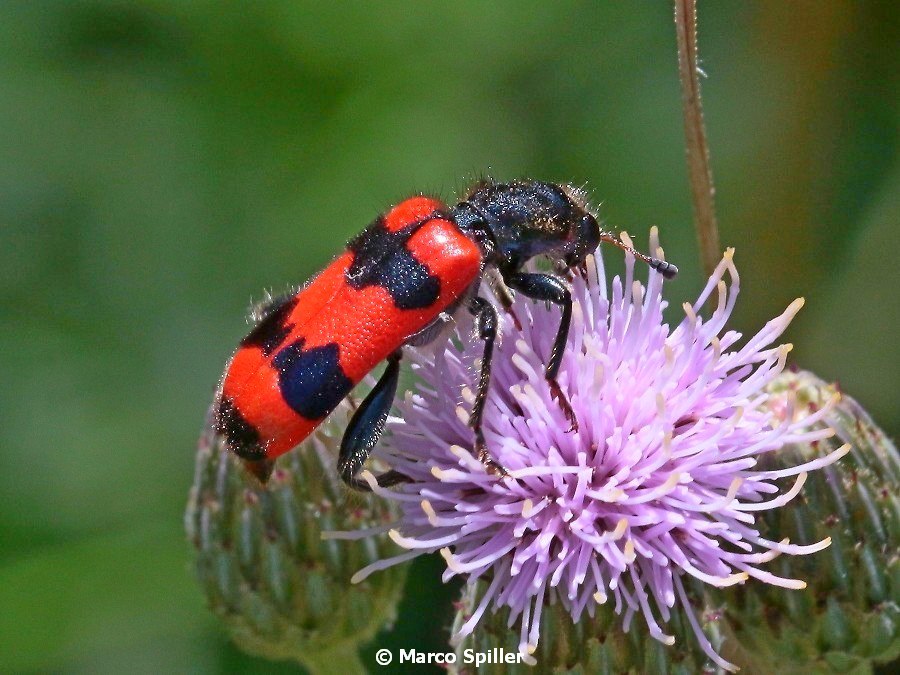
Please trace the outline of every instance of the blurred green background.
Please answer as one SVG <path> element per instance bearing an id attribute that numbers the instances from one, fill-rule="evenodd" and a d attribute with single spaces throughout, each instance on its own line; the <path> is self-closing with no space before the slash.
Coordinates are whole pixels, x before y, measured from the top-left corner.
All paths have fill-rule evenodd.
<path id="1" fill-rule="evenodd" d="M 0 5 L 0 507 L 0 671 L 215 672 L 290 670 L 239 654 L 207 611 L 193 576 L 181 521 L 199 428 L 224 361 L 246 328 L 243 315 L 251 299 L 305 280 L 384 207 L 419 189 L 449 197 L 478 173 L 587 183 L 607 224 L 644 240 L 650 224 L 660 224 L 668 255 L 684 272 L 668 289 L 676 308 L 702 286 L 691 218 L 671 13 L 669 3 L 520 2 L 148 2 L 5 2 Z M 898 163 L 898 11 L 894 2 L 701 2 L 700 34 L 706 108 L 723 245 L 735 245 L 743 284 L 735 325 L 752 331 L 801 294 L 808 302 L 790 331 L 794 361 L 842 384 L 891 432 L 899 431 L 900 167 Z M 439 565 L 419 561 L 402 618 L 385 644 L 439 649 L 448 614 L 435 599 Z"/>

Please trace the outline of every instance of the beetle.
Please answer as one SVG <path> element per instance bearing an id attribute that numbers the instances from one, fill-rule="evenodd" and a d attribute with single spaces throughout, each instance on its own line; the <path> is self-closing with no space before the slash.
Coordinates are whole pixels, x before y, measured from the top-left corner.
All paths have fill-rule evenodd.
<path id="1" fill-rule="evenodd" d="M 566 280 L 555 274 L 523 270 L 524 263 L 537 256 L 548 256 L 560 270 L 576 269 L 604 241 L 637 256 L 670 279 L 678 272 L 674 265 L 635 251 L 610 232 L 603 231 L 587 205 L 585 194 L 572 186 L 529 180 L 500 183 L 485 179 L 474 185 L 454 207 L 426 195 L 407 198 L 380 216 L 348 243 L 346 250 L 298 292 L 273 299 L 262 308 L 257 325 L 244 338 L 226 368 L 213 405 L 213 429 L 223 437 L 226 447 L 240 457 L 249 471 L 265 484 L 271 474 L 275 459 L 304 440 L 378 363 L 388 363 L 381 376 L 352 416 L 341 442 L 337 467 L 341 479 L 354 489 L 369 490 L 368 484 L 357 476 L 383 431 L 397 389 L 403 346 L 432 342 L 450 317 L 463 306 L 474 316 L 475 333 L 484 342 L 478 384 L 469 420 L 474 436 L 473 452 L 493 473 L 506 474 L 489 453 L 481 427 L 499 318 L 495 306 L 477 292 L 487 272 L 500 277 L 499 303 L 508 310 L 512 301 L 507 288 L 534 300 L 561 306 L 561 321 L 546 364 L 545 377 L 574 428 L 578 424 L 556 381 L 572 317 L 572 299 Z M 407 480 L 400 472 L 388 471 L 376 478 L 385 487 Z"/>

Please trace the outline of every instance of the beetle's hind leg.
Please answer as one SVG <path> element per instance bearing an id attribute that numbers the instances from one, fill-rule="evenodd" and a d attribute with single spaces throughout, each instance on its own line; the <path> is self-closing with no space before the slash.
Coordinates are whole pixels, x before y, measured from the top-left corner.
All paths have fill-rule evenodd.
<path id="1" fill-rule="evenodd" d="M 563 308 L 560 323 L 546 368 L 545 375 L 553 397 L 558 403 L 570 424 L 570 431 L 577 431 L 578 427 L 577 418 L 568 399 L 560 387 L 556 379 L 565 349 L 572 317 L 572 303 L 571 294 L 565 282 L 554 275 L 540 273 L 511 273 L 505 277 L 506 284 L 511 288 L 534 300 L 551 302 Z"/>
<path id="2" fill-rule="evenodd" d="M 342 439 L 337 466 L 340 477 L 348 486 L 361 491 L 370 491 L 369 484 L 357 476 L 382 434 L 397 388 L 402 354 L 398 349 L 388 357 L 386 370 L 355 412 L 349 423 Z M 396 471 L 389 471 L 376 477 L 380 487 L 387 487 L 410 480 L 406 476 Z"/>
<path id="3" fill-rule="evenodd" d="M 494 344 L 497 332 L 498 320 L 496 310 L 490 302 L 476 295 L 472 297 L 469 303 L 469 311 L 475 316 L 475 326 L 479 336 L 484 345 L 477 389 L 469 420 L 469 425 L 473 430 L 475 437 L 475 455 L 487 468 L 490 472 L 503 476 L 509 475 L 506 469 L 493 459 L 487 449 L 482 427 L 483 421 L 483 414 L 489 388 Z"/>

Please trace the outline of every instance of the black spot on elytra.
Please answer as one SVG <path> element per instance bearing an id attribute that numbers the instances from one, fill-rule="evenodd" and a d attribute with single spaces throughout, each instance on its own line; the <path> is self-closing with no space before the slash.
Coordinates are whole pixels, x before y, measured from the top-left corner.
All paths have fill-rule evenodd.
<path id="1" fill-rule="evenodd" d="M 282 396 L 287 404 L 297 413 L 309 420 L 323 419 L 348 395 L 354 384 L 346 375 L 339 362 L 339 347 L 335 342 L 305 350 L 304 346 L 305 340 L 301 339 L 279 350 L 271 363 L 279 372 L 279 384 Z"/>
<path id="2" fill-rule="evenodd" d="M 297 303 L 296 296 L 284 296 L 273 300 L 259 311 L 261 317 L 258 323 L 240 343 L 242 347 L 259 347 L 265 356 L 269 356 L 280 346 L 289 334 L 294 325 L 286 325 L 286 320 Z"/>
<path id="3" fill-rule="evenodd" d="M 415 222 L 393 233 L 387 229 L 383 217 L 379 217 L 368 227 L 348 244 L 348 249 L 354 253 L 354 258 L 346 274 L 346 282 L 357 291 L 374 284 L 385 288 L 399 309 L 415 309 L 428 307 L 436 301 L 440 292 L 440 280 L 429 272 L 427 268 L 413 257 L 407 246 L 408 239 L 429 219 Z"/>
<path id="4" fill-rule="evenodd" d="M 216 414 L 215 423 L 215 430 L 224 437 L 226 445 L 230 450 L 243 459 L 258 460 L 265 458 L 265 450 L 262 446 L 258 430 L 242 416 L 240 412 L 229 399 L 223 396 L 220 401 Z"/>

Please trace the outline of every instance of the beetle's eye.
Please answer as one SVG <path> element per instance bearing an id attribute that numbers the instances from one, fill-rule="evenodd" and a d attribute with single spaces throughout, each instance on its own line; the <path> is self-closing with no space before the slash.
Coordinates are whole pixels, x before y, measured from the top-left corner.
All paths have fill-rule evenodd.
<path id="1" fill-rule="evenodd" d="M 596 249 L 600 242 L 600 230 L 599 225 L 594 217 L 589 214 L 585 214 L 578 222 L 574 235 L 574 241 L 572 242 L 570 251 L 566 257 L 566 262 L 567 266 L 572 267 L 581 264 L 590 253 Z"/>
<path id="2" fill-rule="evenodd" d="M 581 235 L 582 243 L 586 250 L 585 255 L 595 250 L 600 244 L 600 226 L 596 219 L 592 215 L 588 214 L 582 218 Z"/>

